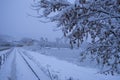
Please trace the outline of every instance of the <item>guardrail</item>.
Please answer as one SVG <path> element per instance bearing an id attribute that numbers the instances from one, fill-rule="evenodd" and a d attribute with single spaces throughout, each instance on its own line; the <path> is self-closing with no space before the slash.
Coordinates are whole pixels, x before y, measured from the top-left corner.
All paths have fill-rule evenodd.
<path id="1" fill-rule="evenodd" d="M 1 66 L 4 64 L 8 57 L 10 53 L 13 49 L 10 49 L 9 51 L 1 55 L 0 56 L 0 68 L 1 70 Z M 6 49 L 5 48 L 5 50 L 6 50 Z"/>

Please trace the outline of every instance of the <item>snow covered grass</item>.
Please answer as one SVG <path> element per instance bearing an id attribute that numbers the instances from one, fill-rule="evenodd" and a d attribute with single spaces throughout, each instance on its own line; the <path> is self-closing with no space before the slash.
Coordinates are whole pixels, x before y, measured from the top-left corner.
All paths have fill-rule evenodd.
<path id="1" fill-rule="evenodd" d="M 73 77 L 73 80 L 119 80 L 120 78 L 120 76 L 116 76 L 106 75 L 108 76 L 101 74 L 99 74 L 97 69 L 89 68 L 81 67 L 76 65 L 63 60 L 60 60 L 54 57 L 43 55 L 36 52 L 26 51 L 27 50 L 22 50 L 24 53 L 25 54 L 30 57 L 31 57 L 31 58 L 33 61 L 41 66 L 46 70 L 47 74 L 48 74 L 49 71 L 51 75 L 55 77 L 57 77 L 57 79 L 56 79 L 52 79 L 55 80 L 59 79 L 57 80 L 69 80 L 70 78 L 72 79 Z"/>
<path id="2" fill-rule="evenodd" d="M 44 54 L 44 55 L 56 57 L 57 59 L 62 60 L 69 61 L 67 62 L 73 63 L 79 66 L 89 67 L 94 68 L 99 68 L 99 66 L 92 61 L 90 61 L 89 57 L 86 61 L 85 59 L 84 62 L 81 62 L 80 58 L 81 59 L 80 55 L 81 51 L 85 48 L 84 47 L 85 46 L 88 44 L 85 45 L 85 43 L 83 47 L 79 49 L 75 49 L 65 48 L 39 48 L 36 46 L 25 47 L 25 49 L 40 53 L 40 54 Z"/>

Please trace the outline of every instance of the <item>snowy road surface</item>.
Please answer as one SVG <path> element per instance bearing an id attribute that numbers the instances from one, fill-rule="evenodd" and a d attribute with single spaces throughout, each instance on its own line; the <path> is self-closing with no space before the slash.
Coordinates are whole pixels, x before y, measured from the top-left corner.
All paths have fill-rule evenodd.
<path id="1" fill-rule="evenodd" d="M 72 80 L 70 79 L 77 80 L 120 80 L 120 76 L 113 76 L 109 75 L 107 76 L 100 74 L 96 73 L 99 72 L 95 69 L 81 67 L 71 63 L 67 62 L 68 61 L 59 60 L 53 57 L 40 54 L 40 53 L 29 51 L 19 48 L 15 48 L 8 54 L 10 54 L 4 65 L 2 65 L 2 67 L 0 71 L 0 80 Z"/>

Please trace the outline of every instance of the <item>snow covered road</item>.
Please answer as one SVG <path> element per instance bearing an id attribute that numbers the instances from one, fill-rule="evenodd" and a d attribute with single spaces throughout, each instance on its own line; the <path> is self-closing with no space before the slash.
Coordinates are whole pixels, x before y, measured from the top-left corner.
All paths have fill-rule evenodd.
<path id="1" fill-rule="evenodd" d="M 66 61 L 59 60 L 53 57 L 49 56 L 43 55 L 39 53 L 34 52 L 25 50 L 20 48 L 14 48 L 13 51 L 11 51 L 9 56 L 5 63 L 2 67 L 0 71 L 0 80 L 72 80 L 70 79 L 77 80 L 119 80 L 120 78 L 120 76 L 112 76 L 110 75 L 106 76 L 101 74 L 96 73 L 99 72 L 95 69 L 81 67 L 74 64 L 70 63 Z"/>
<path id="2" fill-rule="evenodd" d="M 10 55 L 7 60 L 6 62 L 2 67 L 0 71 L 0 80 L 51 80 L 47 77 L 49 76 L 47 76 L 42 73 L 39 72 L 43 72 L 35 65 L 37 64 L 35 64 L 26 57 L 20 52 L 17 51 L 17 48 L 15 48 L 10 54 Z M 42 78 L 44 75 L 44 79 Z M 27 60 L 27 64 L 26 62 Z"/>

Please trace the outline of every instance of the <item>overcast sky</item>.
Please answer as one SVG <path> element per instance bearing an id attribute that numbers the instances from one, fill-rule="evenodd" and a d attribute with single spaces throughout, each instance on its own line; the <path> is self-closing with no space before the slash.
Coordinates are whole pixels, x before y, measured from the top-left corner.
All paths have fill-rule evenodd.
<path id="1" fill-rule="evenodd" d="M 53 31 L 55 24 L 53 23 L 43 23 L 39 22 L 37 18 L 34 18 L 27 15 L 28 13 L 30 14 L 37 13 L 30 8 L 32 3 L 33 3 L 33 0 L 1 0 L 0 3 L 0 34 L 3 34 L 12 36 L 18 39 L 22 38 L 23 37 L 28 37 L 37 38 L 37 39 L 41 37 L 48 37 L 49 40 L 53 40 L 57 37 L 62 37 L 62 35 L 61 31 Z"/>

